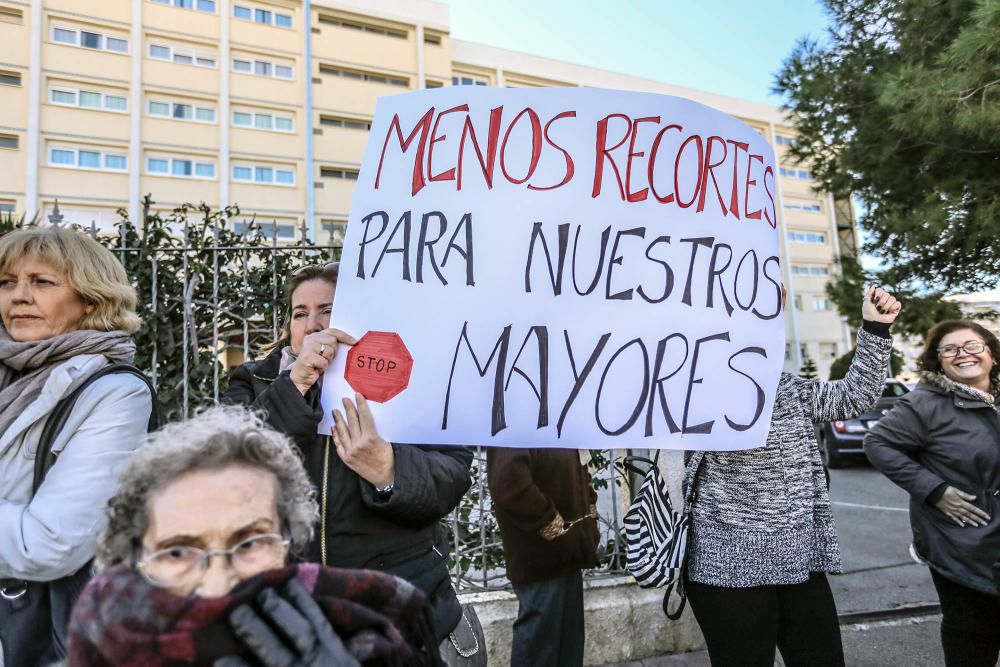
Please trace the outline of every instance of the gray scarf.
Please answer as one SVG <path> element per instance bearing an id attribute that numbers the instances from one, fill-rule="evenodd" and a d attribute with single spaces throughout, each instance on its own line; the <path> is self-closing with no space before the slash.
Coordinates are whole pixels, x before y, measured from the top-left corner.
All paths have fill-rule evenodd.
<path id="1" fill-rule="evenodd" d="M 78 355 L 99 354 L 104 356 L 112 363 L 129 363 L 134 359 L 135 345 L 130 336 L 122 331 L 103 332 L 92 330 L 80 330 L 37 341 L 25 342 L 14 341 L 4 327 L 0 324 L 0 433 L 4 433 L 27 407 L 38 398 L 53 369 L 62 363 Z"/>

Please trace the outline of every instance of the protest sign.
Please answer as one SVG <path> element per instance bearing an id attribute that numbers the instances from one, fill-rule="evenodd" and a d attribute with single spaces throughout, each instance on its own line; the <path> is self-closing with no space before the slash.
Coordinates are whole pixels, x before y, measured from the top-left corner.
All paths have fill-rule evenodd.
<path id="1" fill-rule="evenodd" d="M 380 434 L 392 442 L 593 448 L 636 447 L 729 450 L 763 445 L 784 353 L 773 149 L 757 131 L 724 113 L 678 97 L 595 89 L 500 89 L 453 87 L 380 98 L 350 212 L 331 324 L 359 338 L 368 331 L 396 334 L 413 362 L 405 388 L 383 402 L 370 402 Z M 322 433 L 330 433 L 329 411 L 355 392 L 344 378 L 347 350 L 342 347 L 324 379 Z M 353 386 L 378 369 L 377 354 L 354 355 Z"/>

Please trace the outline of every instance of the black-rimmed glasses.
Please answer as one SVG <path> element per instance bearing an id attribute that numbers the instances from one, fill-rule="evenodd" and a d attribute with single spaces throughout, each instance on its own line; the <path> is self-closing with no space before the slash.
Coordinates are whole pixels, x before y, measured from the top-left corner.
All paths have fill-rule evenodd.
<path id="1" fill-rule="evenodd" d="M 969 341 L 961 346 L 946 345 L 938 348 L 937 351 L 940 357 L 945 358 L 949 358 L 957 356 L 960 350 L 964 350 L 967 354 L 981 354 L 985 349 L 985 344 L 980 341 Z"/>

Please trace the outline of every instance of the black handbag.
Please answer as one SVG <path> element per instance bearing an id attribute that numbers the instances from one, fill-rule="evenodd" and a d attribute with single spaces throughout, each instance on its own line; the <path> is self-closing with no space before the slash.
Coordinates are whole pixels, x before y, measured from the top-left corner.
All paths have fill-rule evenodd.
<path id="1" fill-rule="evenodd" d="M 93 564 L 91 560 L 74 573 L 56 580 L 41 582 L 7 579 L 0 580 L 0 635 L 5 665 L 12 667 L 41 667 L 63 659 L 67 651 L 69 617 L 76 600 L 90 579 Z M 32 497 L 36 494 L 49 470 L 55 463 L 56 455 L 52 450 L 54 440 L 62 429 L 82 391 L 99 378 L 113 373 L 130 373 L 144 380 L 151 391 L 152 409 L 147 429 L 151 432 L 160 426 L 160 414 L 156 393 L 149 380 L 139 369 L 127 364 L 115 364 L 100 369 L 56 405 L 43 428 L 36 453 L 32 489 Z"/>
<path id="2" fill-rule="evenodd" d="M 441 657 L 446 667 L 487 667 L 487 656 L 484 631 L 474 607 L 470 604 L 462 604 L 462 616 L 457 626 L 442 643 L 440 649 Z"/>

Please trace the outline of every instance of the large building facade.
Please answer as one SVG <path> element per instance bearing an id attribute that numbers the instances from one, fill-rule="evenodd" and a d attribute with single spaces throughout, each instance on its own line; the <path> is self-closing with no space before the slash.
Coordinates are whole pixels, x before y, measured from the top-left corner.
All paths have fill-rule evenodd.
<path id="1" fill-rule="evenodd" d="M 447 5 L 427 0 L 0 0 L 0 211 L 47 215 L 57 199 L 67 221 L 111 227 L 120 207 L 137 219 L 143 194 L 151 192 L 158 208 L 169 209 L 188 201 L 216 206 L 236 203 L 245 214 L 276 223 L 280 240 L 295 242 L 303 221 L 317 243 L 336 243 L 342 236 L 377 97 L 407 90 L 453 85 L 530 86 L 590 86 L 658 92 L 690 98 L 735 116 L 758 130 L 775 148 L 780 169 L 778 185 L 784 280 L 789 289 L 787 367 L 796 371 L 808 354 L 824 378 L 831 361 L 851 348 L 851 335 L 823 291 L 840 253 L 856 251 L 857 235 L 850 204 L 814 190 L 809 170 L 784 159 L 795 132 L 776 107 L 453 39 Z"/>

